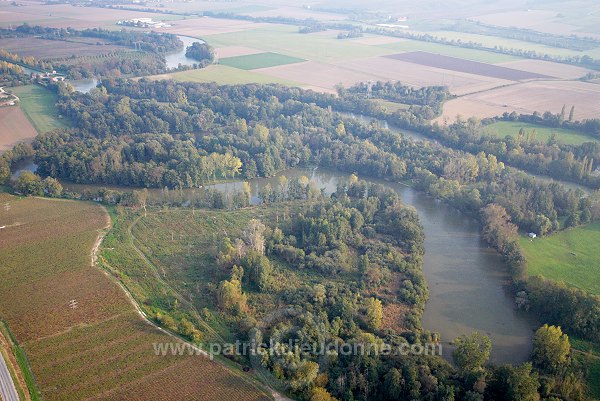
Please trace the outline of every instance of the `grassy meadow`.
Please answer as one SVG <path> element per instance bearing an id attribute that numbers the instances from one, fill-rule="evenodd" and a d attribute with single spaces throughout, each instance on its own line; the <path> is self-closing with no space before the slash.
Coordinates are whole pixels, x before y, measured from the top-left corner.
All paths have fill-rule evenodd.
<path id="1" fill-rule="evenodd" d="M 18 87 L 10 88 L 10 91 L 18 96 L 20 100 L 20 106 L 32 124 L 39 133 L 43 133 L 58 128 L 66 128 L 70 126 L 68 120 L 60 118 L 55 105 L 57 99 L 57 95 L 42 86 L 36 85 L 27 85 Z"/>
<path id="2" fill-rule="evenodd" d="M 252 70 L 296 63 L 306 61 L 306 60 L 298 58 L 270 52 L 262 53 L 240 56 L 224 58 L 219 60 L 220 64 L 245 70 Z"/>
<path id="3" fill-rule="evenodd" d="M 490 135 L 501 137 L 510 136 L 517 137 L 521 127 L 527 134 L 535 130 L 535 137 L 538 141 L 547 142 L 556 133 L 558 142 L 565 144 L 579 145 L 586 142 L 598 142 L 598 139 L 575 130 L 560 128 L 556 128 L 533 124 L 515 121 L 500 121 L 489 125 L 484 128 L 484 132 Z"/>
<path id="4" fill-rule="evenodd" d="M 590 396 L 594 399 L 600 399 L 600 380 L 596 379 L 600 377 L 600 345 L 589 341 L 579 339 L 574 337 L 570 337 L 571 348 L 575 350 L 574 355 L 575 359 L 585 364 L 588 371 L 588 385 Z"/>
<path id="5" fill-rule="evenodd" d="M 522 237 L 521 242 L 528 264 L 528 273 L 533 276 L 538 275 L 557 281 L 561 281 L 570 286 L 576 287 L 595 295 L 600 295 L 600 254 L 597 249 L 600 239 L 600 223 L 596 222 L 586 226 L 565 230 L 547 237 L 532 240 Z"/>
<path id="6" fill-rule="evenodd" d="M 153 79 L 172 79 L 181 82 L 195 82 L 202 83 L 215 82 L 219 84 L 228 85 L 253 83 L 262 84 L 276 83 L 291 86 L 301 86 L 301 84 L 264 74 L 240 69 L 220 64 L 218 65 L 212 65 L 202 69 L 191 70 L 154 76 Z"/>

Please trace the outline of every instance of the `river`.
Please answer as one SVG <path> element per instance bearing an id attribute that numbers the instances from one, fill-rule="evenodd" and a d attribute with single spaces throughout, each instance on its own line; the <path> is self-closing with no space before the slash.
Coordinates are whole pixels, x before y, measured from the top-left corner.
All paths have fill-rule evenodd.
<path id="1" fill-rule="evenodd" d="M 180 65 L 186 66 L 190 66 L 199 61 L 185 56 L 187 46 L 188 47 L 191 46 L 193 42 L 197 42 L 204 43 L 204 41 L 200 39 L 191 37 L 178 35 L 178 38 L 184 43 L 183 49 L 175 52 L 165 54 L 166 63 L 168 69 L 172 69 L 176 68 Z"/>
<path id="2" fill-rule="evenodd" d="M 430 297 L 422 317 L 423 328 L 440 333 L 444 345 L 445 357 L 451 357 L 449 342 L 460 335 L 478 331 L 489 336 L 493 343 L 492 360 L 497 363 L 515 363 L 524 361 L 529 357 L 533 332 L 537 327 L 533 318 L 515 309 L 514 299 L 510 291 L 511 279 L 499 254 L 488 246 L 481 238 L 478 222 L 466 216 L 456 209 L 406 185 L 367 179 L 367 181 L 380 183 L 396 191 L 405 204 L 413 206 L 418 212 L 425 234 L 425 251 L 423 270 L 429 286 Z M 293 169 L 280 174 L 290 179 L 303 175 L 308 176 L 329 194 L 335 191 L 339 181 L 349 179 L 347 174 L 321 170 Z M 269 182 L 275 188 L 278 175 L 272 178 L 251 180 L 252 202 L 257 204 L 259 191 Z M 214 185 L 218 189 L 230 192 L 241 189 L 242 182 Z"/>

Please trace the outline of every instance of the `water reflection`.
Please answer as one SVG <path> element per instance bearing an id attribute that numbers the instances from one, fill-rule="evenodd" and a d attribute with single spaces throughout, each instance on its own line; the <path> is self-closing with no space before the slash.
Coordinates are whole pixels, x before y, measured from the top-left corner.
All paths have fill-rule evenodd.
<path id="1" fill-rule="evenodd" d="M 186 50 L 187 47 L 191 46 L 193 42 L 199 42 L 204 43 L 204 41 L 199 39 L 185 36 L 178 35 L 178 38 L 184 43 L 183 49 L 172 53 L 167 53 L 165 56 L 167 67 L 169 69 L 177 68 L 180 65 L 187 66 L 191 66 L 195 63 L 198 63 L 198 61 L 194 59 L 185 56 Z"/>

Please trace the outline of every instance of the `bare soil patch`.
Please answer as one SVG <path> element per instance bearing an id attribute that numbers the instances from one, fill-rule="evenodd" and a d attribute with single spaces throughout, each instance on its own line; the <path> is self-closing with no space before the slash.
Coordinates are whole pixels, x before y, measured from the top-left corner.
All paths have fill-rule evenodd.
<path id="1" fill-rule="evenodd" d="M 546 75 L 499 66 L 490 64 L 467 60 L 459 58 L 442 55 L 419 51 L 389 55 L 384 57 L 431 67 L 472 74 L 513 81 L 546 78 L 551 78 Z"/>
<path id="2" fill-rule="evenodd" d="M 0 107 L 0 153 L 10 149 L 18 143 L 23 142 L 30 141 L 37 136 L 37 132 L 31 124 L 23 112 L 20 107 L 16 106 Z"/>
<path id="3" fill-rule="evenodd" d="M 473 94 L 449 101 L 444 106 L 443 118 L 444 116 L 452 120 L 459 114 L 465 117 L 475 116 L 480 117 L 489 117 L 499 115 L 505 112 L 532 113 L 536 111 L 542 113 L 546 111 L 559 113 L 564 105 L 569 110 L 571 106 L 575 106 L 575 119 L 580 120 L 600 117 L 600 85 L 576 81 L 536 81 L 510 86 Z"/>
<path id="4" fill-rule="evenodd" d="M 591 70 L 571 65 L 540 60 L 533 60 L 529 59 L 527 60 L 522 60 L 514 61 L 498 64 L 497 65 L 513 69 L 535 73 L 563 79 L 577 79 L 586 75 Z"/>

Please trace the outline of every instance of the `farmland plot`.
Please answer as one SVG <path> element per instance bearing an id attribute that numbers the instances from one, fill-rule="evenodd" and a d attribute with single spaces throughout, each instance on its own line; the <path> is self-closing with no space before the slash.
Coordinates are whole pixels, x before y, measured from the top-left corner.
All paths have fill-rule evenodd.
<path id="1" fill-rule="evenodd" d="M 472 74 L 513 81 L 544 78 L 549 78 L 548 76 L 536 73 L 508 68 L 480 62 L 466 60 L 454 57 L 447 56 L 425 52 L 419 51 L 385 56 L 392 59 L 403 61 L 431 67 Z"/>
<path id="2" fill-rule="evenodd" d="M 177 341 L 156 329 L 140 317 L 120 287 L 91 263 L 90 252 L 97 238 L 98 230 L 108 225 L 108 216 L 103 208 L 92 203 L 36 198 L 22 199 L 0 193 L 0 202 L 11 206 L 2 212 L 0 242 L 0 314 L 8 323 L 18 340 L 25 349 L 38 386 L 45 400 L 172 400 L 213 400 L 219 396 L 229 400 L 267 400 L 271 397 L 242 376 L 202 356 L 155 355 L 153 343 Z"/>

